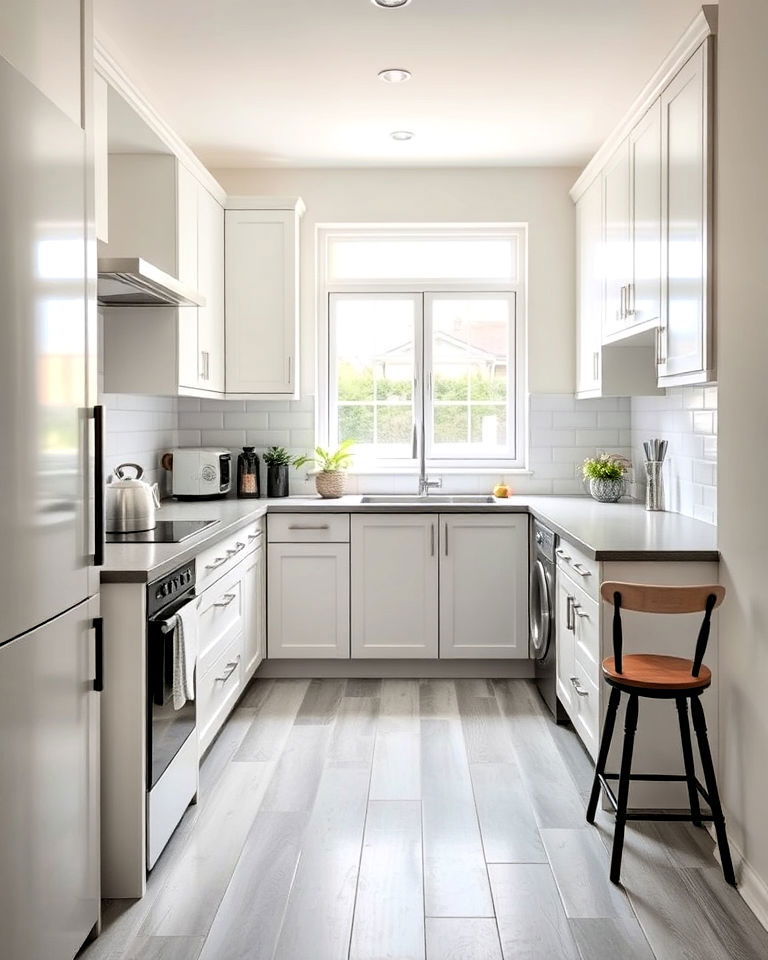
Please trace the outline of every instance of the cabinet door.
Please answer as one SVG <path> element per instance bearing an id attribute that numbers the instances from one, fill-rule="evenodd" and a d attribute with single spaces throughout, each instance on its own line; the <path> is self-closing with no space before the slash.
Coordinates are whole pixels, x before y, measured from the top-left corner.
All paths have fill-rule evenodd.
<path id="1" fill-rule="evenodd" d="M 556 596 L 556 653 L 557 675 L 557 695 L 573 721 L 576 714 L 574 699 L 576 695 L 571 679 L 574 675 L 575 663 L 575 639 L 574 614 L 572 608 L 574 597 L 573 591 L 568 589 L 568 580 L 558 572 Z"/>
<path id="2" fill-rule="evenodd" d="M 297 214 L 293 211 L 227 210 L 226 215 L 225 259 L 226 269 L 226 386 L 227 393 L 292 395 L 297 392 L 298 300 L 298 243 Z"/>
<path id="3" fill-rule="evenodd" d="M 440 520 L 440 559 L 439 582 L 440 608 L 440 658 L 528 658 L 528 515 L 492 517 L 479 514 L 441 515 Z"/>
<path id="4" fill-rule="evenodd" d="M 438 658 L 438 515 L 388 515 L 353 515 L 351 519 L 352 597 L 352 657 L 359 658 Z"/>
<path id="5" fill-rule="evenodd" d="M 661 95 L 662 131 L 662 315 L 660 386 L 710 379 L 714 364 L 711 355 L 710 336 L 712 299 L 710 286 L 711 202 L 711 146 L 710 115 L 711 59 L 708 40 L 695 53 Z"/>
<path id="6" fill-rule="evenodd" d="M 225 348 L 224 331 L 224 211 L 216 199 L 203 187 L 198 186 L 198 289 L 206 299 L 206 305 L 197 309 L 198 337 L 198 387 L 202 389 L 220 393 L 224 391 L 224 352 Z"/>
<path id="7" fill-rule="evenodd" d="M 90 31 L 84 17 L 90 12 L 90 5 L 80 0 L 4 0 L 0 5 L 0 55 L 29 80 L 79 126 L 84 126 L 82 88 L 85 64 L 83 39 Z"/>
<path id="8" fill-rule="evenodd" d="M 281 543 L 268 545 L 268 658 L 349 658 L 349 545 L 330 543 Z"/>
<path id="9" fill-rule="evenodd" d="M 630 289 L 629 306 L 632 324 L 659 321 L 661 313 L 661 104 L 657 101 L 629 135 L 632 179 L 632 283 Z"/>
<path id="10" fill-rule="evenodd" d="M 627 323 L 627 290 L 630 281 L 632 268 L 630 222 L 630 157 L 628 140 L 624 140 L 606 166 L 603 175 L 605 226 L 605 274 L 606 278 L 605 331 L 609 334 L 620 331 Z"/>
<path id="11" fill-rule="evenodd" d="M 245 617 L 243 649 L 244 653 L 244 680 L 246 684 L 264 658 L 264 643 L 266 604 L 266 569 L 264 548 L 260 545 L 243 563 L 244 569 L 243 588 L 245 607 Z"/>
<path id="12" fill-rule="evenodd" d="M 98 615 L 98 600 L 91 600 L 0 647 L 0 754 L 3 763 L 0 778 L 0 888 L 0 924 L 3 960 L 73 957 L 98 920 L 100 907 L 99 846 L 99 695 L 92 689 L 95 672 L 93 617 Z M 106 682 L 119 682 L 118 678 L 106 678 Z"/>
<path id="13" fill-rule="evenodd" d="M 578 277 L 579 288 L 577 342 L 577 391 L 581 393 L 599 390 L 601 385 L 601 351 L 605 294 L 605 280 L 603 262 L 603 190 L 602 181 L 599 176 L 577 202 L 576 214 L 577 220 Z"/>

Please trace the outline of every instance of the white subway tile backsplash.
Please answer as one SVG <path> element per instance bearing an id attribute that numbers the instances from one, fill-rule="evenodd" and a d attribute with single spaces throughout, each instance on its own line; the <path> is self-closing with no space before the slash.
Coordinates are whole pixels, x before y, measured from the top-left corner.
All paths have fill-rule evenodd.
<path id="1" fill-rule="evenodd" d="M 204 430 L 219 430 L 223 429 L 224 423 L 224 412 L 196 411 L 198 412 L 180 412 L 178 416 L 178 425 L 180 429 L 193 428 Z"/>
<path id="2" fill-rule="evenodd" d="M 241 429 L 252 431 L 263 430 L 267 430 L 268 426 L 268 414 L 260 412 L 247 412 L 239 410 L 237 411 L 223 413 L 224 422 L 223 425 L 226 430 Z"/>

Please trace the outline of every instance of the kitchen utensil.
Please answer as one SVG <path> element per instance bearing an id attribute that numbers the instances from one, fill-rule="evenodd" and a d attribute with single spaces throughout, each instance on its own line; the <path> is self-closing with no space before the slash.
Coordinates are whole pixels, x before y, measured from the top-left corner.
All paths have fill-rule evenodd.
<path id="1" fill-rule="evenodd" d="M 144 472 L 140 465 L 133 463 L 126 463 L 116 466 L 113 477 L 106 487 L 106 531 L 113 533 L 121 533 L 150 530 L 156 526 L 156 509 L 160 507 L 159 489 L 157 483 L 149 484 L 141 479 Z M 125 473 L 129 470 L 135 471 L 135 476 L 131 477 Z"/>

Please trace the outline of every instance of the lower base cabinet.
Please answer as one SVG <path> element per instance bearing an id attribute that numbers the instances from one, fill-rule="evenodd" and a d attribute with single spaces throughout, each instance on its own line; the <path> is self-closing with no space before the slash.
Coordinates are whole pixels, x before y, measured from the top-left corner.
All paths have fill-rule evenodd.
<path id="1" fill-rule="evenodd" d="M 528 514 L 497 516 L 477 514 L 456 515 L 440 515 L 439 611 L 440 658 L 491 659 L 529 658 L 527 603 L 528 575 Z"/>
<path id="2" fill-rule="evenodd" d="M 268 562 L 268 655 L 270 659 L 289 658 L 350 658 L 349 602 L 350 592 L 350 552 L 348 543 L 304 542 L 269 543 Z"/>
<path id="3" fill-rule="evenodd" d="M 352 563 L 351 588 L 352 658 L 438 658 L 438 558 L 439 516 L 419 514 L 358 514 L 351 517 L 351 553 Z"/>

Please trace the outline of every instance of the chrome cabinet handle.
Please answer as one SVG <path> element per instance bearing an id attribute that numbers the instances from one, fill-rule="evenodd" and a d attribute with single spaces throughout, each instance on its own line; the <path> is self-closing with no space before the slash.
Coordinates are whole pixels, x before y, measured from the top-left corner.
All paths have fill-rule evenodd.
<path id="1" fill-rule="evenodd" d="M 222 600 L 214 602 L 212 606 L 219 607 L 228 607 L 232 602 L 236 598 L 237 594 L 224 594 Z"/>
<path id="2" fill-rule="evenodd" d="M 566 628 L 571 631 L 575 631 L 575 622 L 573 618 L 573 609 L 574 597 L 570 595 L 567 595 L 566 606 Z"/>
<path id="3" fill-rule="evenodd" d="M 573 602 L 572 607 L 573 613 L 581 618 L 589 618 L 589 614 L 583 611 L 580 604 L 577 602 Z"/>
<path id="4" fill-rule="evenodd" d="M 435 528 L 434 524 L 430 524 L 430 556 L 435 557 Z"/>
<path id="5" fill-rule="evenodd" d="M 207 564 L 205 568 L 208 570 L 212 570 L 217 568 L 223 564 L 227 562 L 228 558 L 227 556 L 216 558 L 213 563 Z"/>
<path id="6" fill-rule="evenodd" d="M 259 539 L 262 535 L 261 531 L 259 531 L 259 532 L 251 534 L 248 535 L 248 540 L 252 542 L 253 541 Z"/>
<path id="7" fill-rule="evenodd" d="M 290 524 L 288 530 L 329 530 L 330 526 L 327 524 Z"/>
<path id="8" fill-rule="evenodd" d="M 570 561 L 570 556 L 566 554 L 562 548 L 557 548 L 555 552 L 558 557 L 566 561 Z"/>
<path id="9" fill-rule="evenodd" d="M 577 694 L 582 697 L 589 697 L 589 692 L 581 687 L 581 683 L 578 677 L 572 676 L 570 680 Z"/>
<path id="10" fill-rule="evenodd" d="M 288 355 L 287 361 L 288 363 L 288 383 L 291 384 L 292 382 L 292 355 Z"/>
<path id="11" fill-rule="evenodd" d="M 583 577 L 587 577 L 591 575 L 590 571 L 586 570 L 582 564 L 574 561 L 572 564 L 573 569 L 577 572 Z"/>
<path id="12" fill-rule="evenodd" d="M 448 526 L 446 523 L 444 526 L 445 548 L 445 555 L 447 558 L 449 553 L 448 538 Z"/>
<path id="13" fill-rule="evenodd" d="M 666 363 L 667 359 L 665 352 L 665 341 L 664 336 L 666 329 L 665 325 L 658 328 L 659 345 L 658 350 L 658 361 L 659 365 Z"/>
<path id="14" fill-rule="evenodd" d="M 246 544 L 238 541 L 236 544 L 235 548 L 227 549 L 226 553 L 231 557 L 235 555 L 245 549 Z"/>
<path id="15" fill-rule="evenodd" d="M 223 675 L 216 677 L 214 681 L 224 683 L 229 679 L 236 670 L 241 660 L 241 656 L 237 655 L 236 659 L 227 663 Z"/>
<path id="16" fill-rule="evenodd" d="M 593 378 L 596 382 L 599 378 L 599 360 L 600 354 L 598 350 L 593 353 Z"/>
<path id="17" fill-rule="evenodd" d="M 626 302 L 626 317 L 633 317 L 635 312 L 634 305 L 634 283 L 630 283 L 627 285 Z"/>

